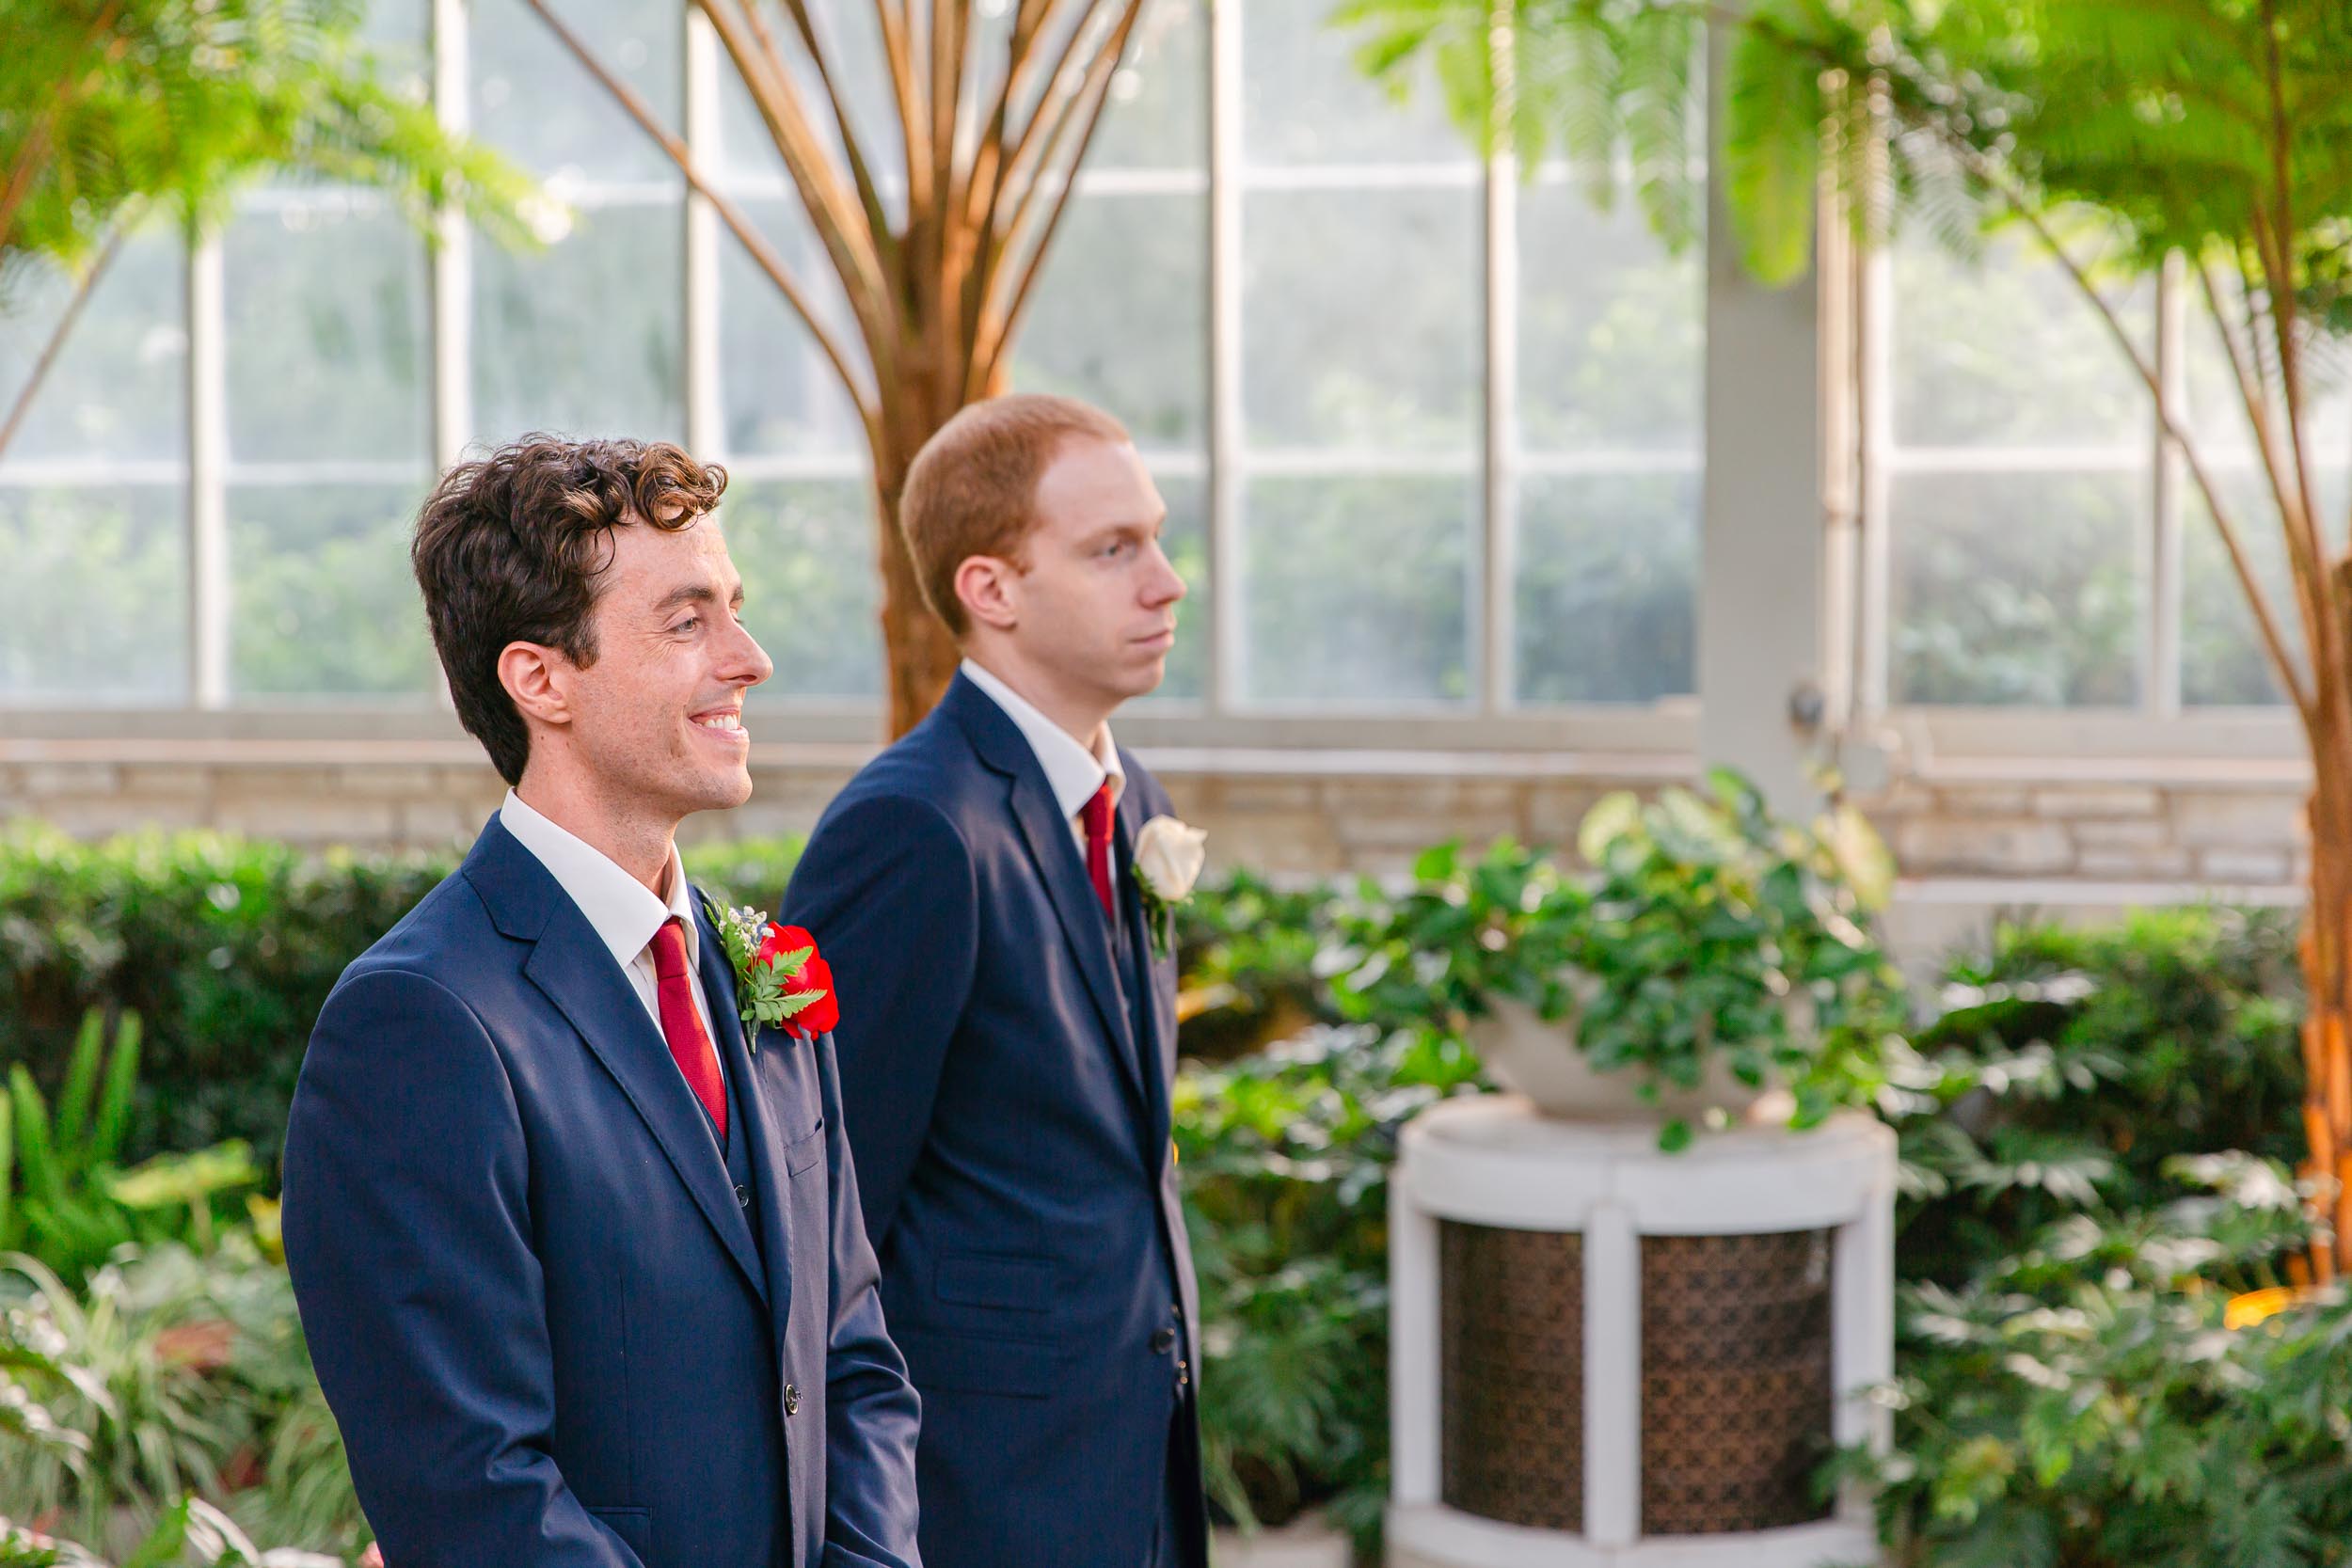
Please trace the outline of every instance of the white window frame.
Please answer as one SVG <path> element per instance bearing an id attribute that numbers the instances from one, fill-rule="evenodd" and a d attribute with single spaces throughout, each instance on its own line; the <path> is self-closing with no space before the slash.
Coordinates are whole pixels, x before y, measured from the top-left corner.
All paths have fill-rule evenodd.
<path id="1" fill-rule="evenodd" d="M 1548 770 L 1687 771 L 1705 740 L 1696 695 L 1646 704 L 1526 705 L 1515 700 L 1517 489 L 1528 474 L 1690 470 L 1749 481 L 1756 456 L 1721 415 L 1739 399 L 1801 393 L 1834 410 L 1845 387 L 1837 354 L 1798 353 L 1788 334 L 1764 339 L 1778 362 L 1726 365 L 1711 352 L 1699 452 L 1598 451 L 1567 457 L 1520 451 L 1517 420 L 1519 172 L 1507 153 L 1478 166 L 1352 166 L 1322 176 L 1333 184 L 1476 185 L 1481 193 L 1482 431 L 1468 461 L 1258 450 L 1245 441 L 1241 371 L 1243 200 L 1248 190 L 1315 182 L 1313 170 L 1248 168 L 1243 153 L 1241 0 L 1200 0 L 1208 8 L 1205 167 L 1198 169 L 1088 169 L 1081 193 L 1203 192 L 1207 196 L 1207 423 L 1202 449 L 1150 454 L 1158 472 L 1205 479 L 1211 608 L 1203 695 L 1144 705 L 1121 719 L 1121 736 L 1156 750 L 1273 758 L 1290 752 L 1417 754 L 1442 768 L 1476 754 Z M 1238 695 L 1244 635 L 1242 499 L 1248 477 L 1302 464 L 1323 472 L 1354 463 L 1359 471 L 1479 472 L 1484 506 L 1470 562 L 1470 703 L 1416 708 L 1245 704 Z M 2182 479 L 2177 455 L 2151 436 L 2154 505 L 2140 545 L 2153 609 L 2142 636 L 2142 703 L 2133 711 L 1901 707 L 1886 702 L 1888 571 L 1885 491 L 1894 462 L 1887 393 L 1886 261 L 1867 261 L 1855 298 L 1861 491 L 1851 564 L 1838 562 L 1845 514 L 1829 503 L 1820 450 L 1779 455 L 1778 494 L 1802 474 L 1825 499 L 1813 513 L 1755 517 L 1786 549 L 1826 561 L 1815 630 L 1835 719 L 1847 713 L 1921 756 L 2083 760 L 2095 769 L 2298 758 L 2301 735 L 2282 709 L 2181 709 L 2179 681 Z M 165 463 L 15 460 L 0 467 L 0 488 L 56 483 L 176 483 L 187 488 L 189 698 L 174 708 L 103 710 L 17 704 L 0 709 L 0 741 L 135 739 L 284 751 L 379 742 L 436 748 L 463 741 L 443 692 L 396 700 L 233 700 L 230 666 L 234 565 L 227 541 L 229 485 L 423 480 L 408 463 L 231 463 L 228 448 L 221 242 L 211 238 L 186 261 L 188 439 L 183 458 Z M 718 294 L 725 236 L 707 202 L 689 191 L 684 198 L 684 402 L 689 443 L 748 481 L 862 478 L 858 457 L 729 456 L 724 450 Z M 472 231 L 453 214 L 442 218 L 429 261 L 431 462 L 455 462 L 471 436 Z M 463 131 L 469 120 L 469 0 L 431 0 L 433 97 L 445 124 Z M 682 6 L 685 130 L 691 144 L 714 145 L 724 61 L 705 17 Z M 869 747 L 880 731 L 877 703 L 771 698 L 759 706 L 790 718 L 794 747 Z M 1788 701 L 1784 671 L 1700 658 L 1709 706 L 1780 711 Z M 2159 351 L 2169 397 L 2181 395 L 2184 285 L 2173 277 L 2159 291 Z M 1715 244 L 1706 271 L 1708 326 L 1756 308 L 1752 291 Z M 1703 561 L 1699 612 L 1703 641 L 1740 583 Z M 571 194 L 589 203 L 630 197 L 633 188 L 589 185 Z M 1710 502 L 1708 548 L 1721 546 L 1721 500 Z M 262 203 L 350 198 L 295 194 L 260 197 Z"/>

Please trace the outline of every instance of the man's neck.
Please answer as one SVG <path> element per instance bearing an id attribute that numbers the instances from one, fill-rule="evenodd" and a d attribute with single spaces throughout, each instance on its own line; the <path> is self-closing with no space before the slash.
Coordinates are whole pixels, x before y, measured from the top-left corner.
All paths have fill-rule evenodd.
<path id="1" fill-rule="evenodd" d="M 610 859 L 660 899 L 668 900 L 675 822 L 607 808 L 581 785 L 528 771 L 515 792 L 524 803 Z"/>
<path id="2" fill-rule="evenodd" d="M 1071 696 L 1042 672 L 995 648 L 983 652 L 966 648 L 964 656 L 1009 688 L 1086 749 L 1089 755 L 1099 753 L 1104 730 L 1112 712 L 1086 700 Z"/>

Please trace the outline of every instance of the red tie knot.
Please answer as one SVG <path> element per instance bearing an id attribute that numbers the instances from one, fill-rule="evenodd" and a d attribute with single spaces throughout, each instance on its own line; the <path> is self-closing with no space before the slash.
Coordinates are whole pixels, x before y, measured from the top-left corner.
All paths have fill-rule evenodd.
<path id="1" fill-rule="evenodd" d="M 682 920 L 673 914 L 656 932 L 651 942 L 658 980 L 672 980 L 685 977 L 688 973 L 687 951 Z"/>

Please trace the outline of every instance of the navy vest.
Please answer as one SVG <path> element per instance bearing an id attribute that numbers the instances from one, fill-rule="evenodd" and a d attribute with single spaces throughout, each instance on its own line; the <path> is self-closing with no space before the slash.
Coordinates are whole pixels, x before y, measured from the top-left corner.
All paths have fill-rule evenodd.
<path id="1" fill-rule="evenodd" d="M 749 1154 L 752 1134 L 744 1112 L 743 1088 L 731 1066 L 723 1074 L 727 1101 L 728 1130 L 723 1159 L 736 1197 L 738 1212 L 757 1256 L 765 1262 L 759 1226 L 753 1220 L 753 1212 L 758 1201 L 756 1180 Z M 706 990 L 704 1000 L 713 1028 L 738 1026 L 723 1007 L 715 1005 Z M 714 1154 L 719 1153 L 717 1125 L 705 1109 L 705 1123 L 712 1137 Z"/>

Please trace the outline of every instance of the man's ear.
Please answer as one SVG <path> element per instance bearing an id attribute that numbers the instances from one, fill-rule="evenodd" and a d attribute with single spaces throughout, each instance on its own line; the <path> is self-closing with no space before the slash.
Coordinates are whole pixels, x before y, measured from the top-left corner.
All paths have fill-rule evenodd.
<path id="1" fill-rule="evenodd" d="M 954 590 L 971 622 L 1009 633 L 1019 622 L 1019 568 L 1000 558 L 974 554 L 960 563 L 953 579 Z"/>
<path id="2" fill-rule="evenodd" d="M 567 725 L 571 718 L 571 682 L 577 667 L 559 650 L 518 640 L 506 645 L 499 657 L 497 671 L 501 683 L 524 717 L 553 726 Z"/>

